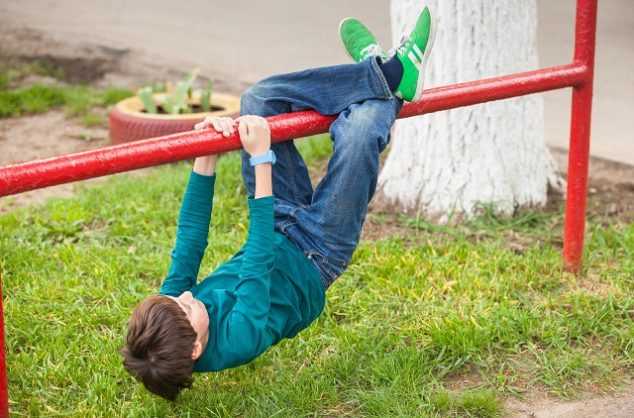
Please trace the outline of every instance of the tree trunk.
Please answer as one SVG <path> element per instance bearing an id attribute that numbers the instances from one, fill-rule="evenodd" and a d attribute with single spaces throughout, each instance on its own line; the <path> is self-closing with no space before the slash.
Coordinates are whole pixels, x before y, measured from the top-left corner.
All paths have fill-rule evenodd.
<path id="1" fill-rule="evenodd" d="M 451 214 L 473 215 L 481 205 L 491 205 L 500 212 L 511 213 L 519 206 L 545 204 L 549 185 L 560 190 L 563 182 L 543 139 L 543 102 L 540 94 L 488 103 L 397 121 L 393 131 L 392 147 L 379 178 L 376 206 L 411 213 L 420 213 L 428 218 L 445 222 Z M 429 4 L 437 17 L 437 32 L 435 44 L 426 73 L 426 88 L 537 69 L 538 64 L 536 46 L 537 13 L 535 0 L 426 0 L 391 0 L 392 34 L 396 44 L 402 35 L 410 31 L 424 4 Z"/>

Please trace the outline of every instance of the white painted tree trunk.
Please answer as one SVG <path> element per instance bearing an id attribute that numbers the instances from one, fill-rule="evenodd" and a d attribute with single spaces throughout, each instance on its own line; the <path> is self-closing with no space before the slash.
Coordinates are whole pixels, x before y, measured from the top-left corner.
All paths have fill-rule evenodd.
<path id="1" fill-rule="evenodd" d="M 545 204 L 549 184 L 560 190 L 563 182 L 543 139 L 543 104 L 541 94 L 494 102 L 397 121 L 393 132 L 392 147 L 379 178 L 376 206 L 396 208 L 405 212 L 418 212 L 431 219 L 445 221 L 450 214 L 472 215 L 481 204 L 491 204 L 500 212 L 511 213 L 519 206 Z M 391 0 L 392 33 L 395 45 L 403 34 L 410 31 L 424 4 L 431 6 L 437 17 L 437 35 L 426 76 L 426 88 L 537 69 L 538 64 L 536 46 L 537 14 L 535 0 Z"/>

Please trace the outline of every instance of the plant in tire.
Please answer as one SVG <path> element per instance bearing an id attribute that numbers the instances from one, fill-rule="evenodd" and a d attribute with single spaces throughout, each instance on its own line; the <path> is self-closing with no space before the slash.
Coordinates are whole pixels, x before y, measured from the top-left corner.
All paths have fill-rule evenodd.
<path id="1" fill-rule="evenodd" d="M 110 114 L 110 134 L 111 142 L 115 144 L 137 140 L 167 135 L 184 131 L 193 130 L 193 125 L 201 121 L 207 116 L 211 115 L 220 116 L 237 116 L 239 112 L 239 97 L 222 93 L 215 93 L 211 97 L 212 87 L 211 82 L 204 90 L 193 90 L 193 85 L 199 70 L 195 68 L 184 81 L 179 81 L 174 85 L 167 83 L 167 92 L 156 92 L 152 86 L 146 86 L 139 89 L 137 96 L 120 101 L 113 108 Z"/>

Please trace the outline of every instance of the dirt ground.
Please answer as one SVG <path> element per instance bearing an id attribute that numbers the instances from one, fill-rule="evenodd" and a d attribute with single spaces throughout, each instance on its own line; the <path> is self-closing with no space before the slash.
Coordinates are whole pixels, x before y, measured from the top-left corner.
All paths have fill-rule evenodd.
<path id="1" fill-rule="evenodd" d="M 105 145 L 109 142 L 107 129 L 102 127 L 86 128 L 81 126 L 77 120 L 66 117 L 62 111 L 55 110 L 44 114 L 0 119 L 0 166 L 14 163 L 75 152 Z M 45 189 L 32 191 L 18 195 L 5 197 L 0 199 L 0 213 L 5 212 L 14 207 L 35 204 L 41 202 L 47 198 L 53 196 L 69 197 L 73 195 L 74 184 L 65 184 Z M 99 180 L 89 180 L 93 182 Z"/>
<path id="2" fill-rule="evenodd" d="M 559 399 L 545 398 L 538 395 L 528 397 L 524 401 L 515 399 L 507 401 L 508 416 L 514 418 L 620 418 L 634 418 L 634 382 L 630 382 L 629 387 L 626 391 L 608 395 L 598 396 L 591 394 L 587 394 L 588 398 L 584 399 L 565 402 Z"/>
<path id="3" fill-rule="evenodd" d="M 44 114 L 0 119 L 0 166 L 18 162 L 84 150 L 108 144 L 108 133 L 105 127 L 88 128 L 81 126 L 78 120 L 65 116 L 63 112 L 55 110 Z M 525 396 L 523 400 L 509 399 L 506 404 L 508 416 L 548 418 L 552 417 L 597 418 L 604 417 L 629 418 L 634 417 L 634 382 L 630 382 L 617 393 L 609 394 L 586 394 L 584 399 L 568 401 L 544 396 L 536 392 Z M 137 86 L 145 70 L 147 77 L 162 77 L 170 73 L 166 69 L 144 68 L 126 62 L 126 52 L 105 50 L 80 51 L 84 60 L 78 58 L 69 60 L 68 57 L 79 52 L 74 48 L 64 51 L 59 58 L 51 54 L 50 49 L 41 48 L 39 54 L 32 48 L 26 48 L 28 55 L 18 56 L 19 59 L 43 59 L 50 63 L 69 67 L 76 81 L 88 82 L 95 86 L 116 85 L 126 87 Z M 592 159 L 590 167 L 591 176 L 588 203 L 589 216 L 606 223 L 612 223 L 617 220 L 631 223 L 634 219 L 634 167 L 599 159 Z M 36 204 L 51 196 L 72 196 L 74 185 L 68 184 L 0 199 L 0 213 L 18 207 Z M 393 219 L 374 221 L 371 216 L 362 233 L 365 240 L 405 233 Z M 553 155 L 562 170 L 566 171 L 566 152 L 553 148 Z M 547 210 L 556 210 L 561 197 L 555 196 Z M 27 41 L 33 45 L 44 41 L 31 35 Z M 474 382 L 464 381 L 455 383 L 467 387 Z M 90 60 L 86 66 L 78 65 L 76 61 Z"/>

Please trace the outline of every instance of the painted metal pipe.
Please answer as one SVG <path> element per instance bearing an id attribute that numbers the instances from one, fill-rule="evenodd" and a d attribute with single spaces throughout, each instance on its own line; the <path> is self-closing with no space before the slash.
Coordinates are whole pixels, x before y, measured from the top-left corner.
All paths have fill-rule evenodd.
<path id="1" fill-rule="evenodd" d="M 0 197 L 64 183 L 102 176 L 191 158 L 203 155 L 239 149 L 241 145 L 237 134 L 227 138 L 212 130 L 192 131 L 93 150 L 0 167 Z M 567 65 L 427 90 L 420 102 L 405 104 L 398 118 L 409 117 L 449 109 L 577 85 L 585 79 L 586 66 L 571 64 Z M 313 111 L 305 111 L 276 116 L 268 118 L 271 129 L 272 141 L 277 142 L 326 132 L 336 117 L 321 115 Z"/>
<path id="2" fill-rule="evenodd" d="M 577 4 L 575 38 L 574 63 L 585 67 L 584 80 L 573 88 L 572 104 L 569 159 L 563 256 L 566 269 L 574 273 L 580 272 L 582 262 L 587 200 L 589 152 L 590 144 L 591 121 L 596 33 L 597 9 L 597 0 L 578 0 Z"/>

